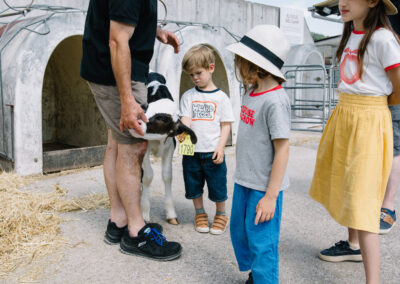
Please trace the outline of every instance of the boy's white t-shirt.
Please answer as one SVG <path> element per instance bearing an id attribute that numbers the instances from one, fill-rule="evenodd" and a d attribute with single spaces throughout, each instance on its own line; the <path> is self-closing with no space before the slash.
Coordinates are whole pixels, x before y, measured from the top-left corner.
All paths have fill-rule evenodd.
<path id="1" fill-rule="evenodd" d="M 347 43 L 342 56 L 340 66 L 340 80 L 338 88 L 339 92 L 354 94 L 373 96 L 387 96 L 393 93 L 393 87 L 387 72 L 389 70 L 400 66 L 400 46 L 392 32 L 383 28 L 378 28 L 373 34 L 369 42 L 364 57 L 363 70 L 362 79 L 359 78 L 359 64 L 357 56 L 359 45 L 364 35 L 364 32 L 353 31 Z"/>
<path id="2" fill-rule="evenodd" d="M 219 89 L 212 91 L 202 91 L 196 87 L 189 90 L 183 94 L 180 103 L 180 116 L 189 117 L 191 120 L 190 128 L 194 131 L 198 139 L 198 141 L 195 147 L 195 152 L 214 152 L 217 148 L 220 136 L 220 122 L 233 122 L 234 118 L 231 103 L 227 95 Z"/>

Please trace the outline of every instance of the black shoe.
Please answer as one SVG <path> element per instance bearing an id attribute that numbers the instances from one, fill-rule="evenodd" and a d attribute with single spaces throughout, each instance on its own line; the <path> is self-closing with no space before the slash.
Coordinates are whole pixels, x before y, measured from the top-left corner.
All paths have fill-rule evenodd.
<path id="1" fill-rule="evenodd" d="M 249 273 L 249 277 L 248 280 L 244 283 L 247 284 L 253 284 L 254 282 L 253 281 L 252 272 Z"/>
<path id="2" fill-rule="evenodd" d="M 105 233 L 104 240 L 107 244 L 114 245 L 118 244 L 120 242 L 124 231 L 127 226 L 125 226 L 121 228 L 117 227 L 117 225 L 113 222 L 110 220 L 108 220 L 107 229 Z"/>
<path id="3" fill-rule="evenodd" d="M 349 244 L 348 241 L 340 241 L 333 246 L 328 249 L 323 250 L 319 253 L 318 257 L 323 260 L 326 261 L 333 262 L 354 261 L 358 262 L 362 261 L 362 257 L 360 249 L 356 250 L 351 249 Z"/>
<path id="4" fill-rule="evenodd" d="M 125 230 L 121 241 L 120 248 L 121 252 L 125 253 L 125 254 L 141 256 L 155 260 L 160 260 L 164 261 L 176 259 L 180 256 L 182 252 L 182 248 L 180 244 L 176 242 L 168 242 L 164 236 L 155 228 L 150 226 L 150 224 L 147 224 L 140 230 L 137 237 L 130 237 L 128 228 Z"/>
<path id="5" fill-rule="evenodd" d="M 108 220 L 107 229 L 105 233 L 104 240 L 107 244 L 111 245 L 115 245 L 119 243 L 120 243 L 123 234 L 127 226 L 120 228 L 113 222 L 110 220 Z M 156 228 L 158 231 L 162 232 L 163 229 L 162 226 L 156 223 L 149 223 L 148 225 L 152 227 L 152 228 Z"/>

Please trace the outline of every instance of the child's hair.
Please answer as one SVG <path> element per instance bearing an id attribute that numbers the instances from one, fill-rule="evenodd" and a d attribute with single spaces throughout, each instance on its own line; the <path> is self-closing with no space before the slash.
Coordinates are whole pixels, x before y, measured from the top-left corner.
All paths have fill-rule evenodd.
<path id="1" fill-rule="evenodd" d="M 361 79 L 363 72 L 363 68 L 364 56 L 367 50 L 368 44 L 373 34 L 377 28 L 382 27 L 391 31 L 394 35 L 398 42 L 400 43 L 399 37 L 397 35 L 394 31 L 386 14 L 384 2 L 380 1 L 375 7 L 371 8 L 363 23 L 365 29 L 365 33 L 359 45 L 358 52 L 358 57 L 360 68 L 360 72 L 359 76 Z M 338 48 L 336 54 L 336 58 L 339 63 L 342 56 L 346 45 L 348 41 L 353 30 L 353 22 L 349 21 L 344 24 L 343 34 Z"/>
<path id="2" fill-rule="evenodd" d="M 240 56 L 235 53 L 235 75 L 238 80 L 242 82 L 246 93 L 248 91 L 251 89 L 255 89 L 258 87 L 257 83 L 257 79 L 263 79 L 271 75 L 275 81 L 276 80 L 279 84 L 281 84 L 286 81 L 276 76 L 275 76 L 263 69 L 251 62 Z"/>
<path id="3" fill-rule="evenodd" d="M 207 69 L 209 68 L 210 64 L 215 64 L 215 56 L 213 50 L 209 47 L 203 44 L 198 44 L 200 45 L 196 45 L 189 49 L 189 50 L 185 55 L 182 62 L 182 69 L 187 73 L 188 73 L 195 68 L 199 68 L 199 67 Z"/>

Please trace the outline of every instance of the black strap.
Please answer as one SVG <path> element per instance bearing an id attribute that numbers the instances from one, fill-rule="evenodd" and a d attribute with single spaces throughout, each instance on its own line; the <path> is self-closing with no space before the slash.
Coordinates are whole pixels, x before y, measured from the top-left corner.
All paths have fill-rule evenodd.
<path id="1" fill-rule="evenodd" d="M 284 61 L 280 59 L 280 58 L 267 48 L 250 38 L 246 36 L 245 36 L 239 41 L 242 43 L 255 51 L 261 55 L 272 63 L 279 69 L 281 69 L 284 64 Z"/>

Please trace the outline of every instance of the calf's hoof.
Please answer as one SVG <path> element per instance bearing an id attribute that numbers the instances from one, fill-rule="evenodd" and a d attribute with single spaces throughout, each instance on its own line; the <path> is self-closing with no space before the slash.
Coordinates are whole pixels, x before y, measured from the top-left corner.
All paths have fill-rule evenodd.
<path id="1" fill-rule="evenodd" d="M 179 223 L 179 222 L 177 218 L 169 218 L 171 219 L 167 219 L 167 222 L 170 224 L 174 225 L 178 225 Z"/>

